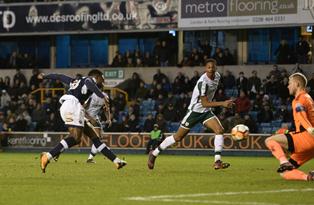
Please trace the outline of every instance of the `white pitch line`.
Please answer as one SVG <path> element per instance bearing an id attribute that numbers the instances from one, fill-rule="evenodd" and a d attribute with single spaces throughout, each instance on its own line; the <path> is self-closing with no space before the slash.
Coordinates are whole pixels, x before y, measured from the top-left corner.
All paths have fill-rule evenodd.
<path id="1" fill-rule="evenodd" d="M 180 202 L 185 203 L 202 204 L 216 204 L 237 205 L 281 205 L 277 203 L 273 203 L 255 202 L 243 202 L 227 201 L 209 200 L 197 200 L 179 199 L 159 199 L 161 200 L 156 200 L 154 201 L 167 202 Z"/>
<path id="2" fill-rule="evenodd" d="M 197 197 L 210 196 L 225 196 L 238 195 L 257 194 L 269 194 L 278 193 L 297 192 L 310 192 L 314 191 L 314 188 L 308 188 L 304 189 L 292 189 L 274 190 L 256 191 L 252 191 L 232 192 L 220 192 L 206 193 L 190 194 L 170 195 L 149 196 L 143 196 L 131 197 L 125 198 L 126 200 L 145 201 L 150 201 L 164 199 L 173 199 Z"/>

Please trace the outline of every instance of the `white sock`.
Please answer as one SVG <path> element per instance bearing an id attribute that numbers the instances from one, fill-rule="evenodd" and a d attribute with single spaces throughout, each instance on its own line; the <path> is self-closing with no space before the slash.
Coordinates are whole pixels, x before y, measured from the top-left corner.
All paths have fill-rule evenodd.
<path id="1" fill-rule="evenodd" d="M 94 144 L 93 144 L 91 149 L 91 153 L 95 155 L 99 152 L 98 151 Z"/>
<path id="2" fill-rule="evenodd" d="M 95 157 L 91 154 L 90 153 L 88 159 L 93 159 Z"/>
<path id="3" fill-rule="evenodd" d="M 162 150 L 164 150 L 171 146 L 172 145 L 176 142 L 172 134 L 171 136 L 167 137 L 152 153 L 154 156 L 158 156 L 158 155 L 160 152 L 159 147 Z"/>
<path id="4" fill-rule="evenodd" d="M 51 154 L 48 152 L 47 153 L 47 157 L 49 161 L 53 158 Z"/>
<path id="5" fill-rule="evenodd" d="M 223 149 L 224 141 L 223 135 L 215 135 L 214 143 L 215 149 L 214 147 L 215 157 L 215 163 L 217 160 L 221 160 L 221 153 Z"/>
<path id="6" fill-rule="evenodd" d="M 121 159 L 117 158 L 119 157 L 116 157 L 113 162 L 113 163 L 117 163 L 121 162 Z"/>

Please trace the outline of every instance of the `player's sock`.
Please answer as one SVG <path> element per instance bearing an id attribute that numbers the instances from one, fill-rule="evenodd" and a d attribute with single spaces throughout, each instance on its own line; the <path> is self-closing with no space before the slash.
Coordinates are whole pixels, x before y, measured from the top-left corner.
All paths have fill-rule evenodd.
<path id="1" fill-rule="evenodd" d="M 100 152 L 105 156 L 112 161 L 114 161 L 116 159 L 116 155 L 106 146 L 106 144 L 101 142 L 99 138 L 94 138 L 92 139 L 93 143 L 97 149 L 98 151 L 99 152 Z"/>
<path id="2" fill-rule="evenodd" d="M 164 141 L 151 153 L 155 156 L 158 156 L 161 151 L 166 149 L 172 145 L 176 142 L 173 135 L 172 135 L 168 137 L 164 139 Z"/>
<path id="3" fill-rule="evenodd" d="M 280 165 L 281 164 L 288 162 L 287 158 L 282 148 L 279 143 L 274 140 L 268 140 L 266 144 L 266 145 L 271 152 L 272 152 L 273 156 L 274 156 L 280 161 Z"/>
<path id="4" fill-rule="evenodd" d="M 65 139 L 61 140 L 60 143 L 55 146 L 49 153 L 48 157 L 49 160 L 54 157 L 58 155 L 65 150 L 77 144 L 77 143 L 74 137 L 73 137 L 70 136 Z M 52 158 L 49 159 L 49 157 L 50 157 Z"/>
<path id="5" fill-rule="evenodd" d="M 92 158 L 96 156 L 94 155 L 96 155 L 98 151 L 94 144 L 93 143 L 90 154 L 89 155 L 88 159 L 94 159 Z"/>
<path id="6" fill-rule="evenodd" d="M 224 143 L 224 139 L 223 135 L 215 135 L 214 144 L 215 161 L 215 162 L 219 160 L 221 160 L 221 154 L 223 147 Z"/>
<path id="7" fill-rule="evenodd" d="M 281 172 L 281 176 L 286 180 L 298 180 L 307 181 L 308 175 L 301 171 L 297 169 L 294 169 L 290 171 L 286 171 L 282 173 Z"/>

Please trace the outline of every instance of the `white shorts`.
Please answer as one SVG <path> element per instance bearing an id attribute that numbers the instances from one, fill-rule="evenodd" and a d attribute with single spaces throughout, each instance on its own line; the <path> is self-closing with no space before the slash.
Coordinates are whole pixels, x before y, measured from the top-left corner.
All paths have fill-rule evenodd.
<path id="1" fill-rule="evenodd" d="M 75 97 L 71 95 L 64 95 L 60 98 L 59 102 L 62 104 L 60 108 L 60 114 L 62 119 L 65 123 L 67 125 L 82 127 L 84 127 L 84 120 L 85 110 L 76 97 Z"/>

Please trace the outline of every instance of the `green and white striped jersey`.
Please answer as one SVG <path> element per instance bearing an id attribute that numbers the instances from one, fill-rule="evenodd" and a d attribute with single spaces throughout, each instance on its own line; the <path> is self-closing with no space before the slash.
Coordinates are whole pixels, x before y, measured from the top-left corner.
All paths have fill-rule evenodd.
<path id="1" fill-rule="evenodd" d="M 206 74 L 206 73 L 203 74 L 197 82 L 196 86 L 194 88 L 190 104 L 188 108 L 190 110 L 194 112 L 203 113 L 208 111 L 212 109 L 210 108 L 206 108 L 202 106 L 200 98 L 202 96 L 207 96 L 209 101 L 212 101 L 214 97 L 216 91 L 218 87 L 221 76 L 218 72 L 215 72 L 215 76 L 214 80 L 209 79 Z"/>

